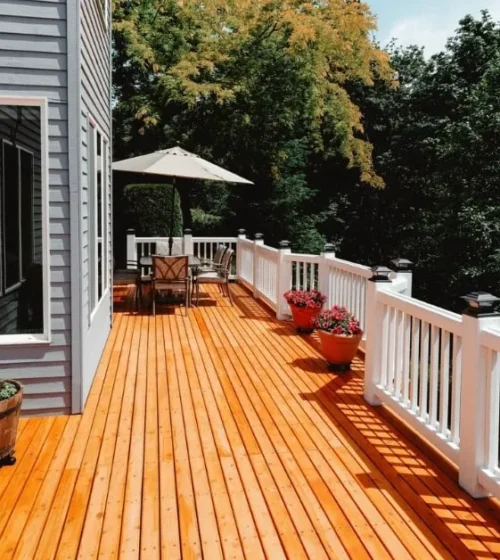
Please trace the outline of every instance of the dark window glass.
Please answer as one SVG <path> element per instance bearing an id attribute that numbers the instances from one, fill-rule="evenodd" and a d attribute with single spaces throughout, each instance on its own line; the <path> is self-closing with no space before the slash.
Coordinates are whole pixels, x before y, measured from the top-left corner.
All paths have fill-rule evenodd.
<path id="1" fill-rule="evenodd" d="M 3 147 L 4 161 L 4 199 L 5 239 L 4 243 L 5 251 L 5 270 L 6 274 L 5 287 L 7 289 L 19 283 L 21 279 L 20 246 L 20 202 L 19 179 L 19 169 L 18 152 L 17 148 L 10 144 L 4 143 Z"/>
<path id="2" fill-rule="evenodd" d="M 0 334 L 40 334 L 44 332 L 43 301 L 43 255 L 42 190 L 41 113 L 38 107 L 0 105 L 0 144 L 2 148 L 0 183 L 0 265 Z"/>
<path id="3" fill-rule="evenodd" d="M 21 166 L 20 170 L 21 188 L 21 224 L 22 246 L 22 263 L 23 277 L 25 275 L 34 262 L 34 253 L 33 234 L 35 215 L 34 217 L 33 198 L 33 155 L 25 151 L 20 151 L 20 160 Z M 42 224 L 36 224 L 38 228 Z"/>

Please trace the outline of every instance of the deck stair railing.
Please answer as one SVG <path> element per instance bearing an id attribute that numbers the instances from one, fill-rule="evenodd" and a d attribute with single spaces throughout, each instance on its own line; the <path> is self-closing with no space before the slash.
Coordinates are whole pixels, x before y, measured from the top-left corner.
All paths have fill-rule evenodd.
<path id="1" fill-rule="evenodd" d="M 289 289 L 320 289 L 327 297 L 327 306 L 344 305 L 359 318 L 364 331 L 365 369 L 365 399 L 373 406 L 385 406 L 401 418 L 422 438 L 444 455 L 457 469 L 460 485 L 474 497 L 493 495 L 500 498 L 500 314 L 496 310 L 499 299 L 481 291 L 465 297 L 467 307 L 463 314 L 457 314 L 412 298 L 412 264 L 404 259 L 393 260 L 391 269 L 380 267 L 372 268 L 337 258 L 331 245 L 326 245 L 322 255 L 293 254 L 288 241 L 281 242 L 279 248 L 266 246 L 262 234 L 256 234 L 252 240 L 247 238 L 244 230 L 240 230 L 237 237 L 205 238 L 192 237 L 189 231 L 173 243 L 182 251 L 210 258 L 219 243 L 231 245 L 236 251 L 234 279 L 247 287 L 256 299 L 260 299 L 275 312 L 278 319 L 287 319 L 291 313 L 282 295 Z M 132 237 L 129 232 L 127 243 L 129 260 L 153 250 L 158 239 Z"/>

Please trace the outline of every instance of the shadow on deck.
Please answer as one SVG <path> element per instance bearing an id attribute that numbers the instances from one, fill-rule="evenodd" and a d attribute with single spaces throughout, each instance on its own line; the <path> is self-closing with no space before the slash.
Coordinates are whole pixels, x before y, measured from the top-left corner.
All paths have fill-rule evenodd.
<path id="1" fill-rule="evenodd" d="M 16 467 L 0 469 L 0 558 L 42 558 L 148 558 L 249 558 L 312 558 L 497 558 L 500 554 L 500 513 L 494 500 L 474 501 L 458 488 L 452 471 L 430 454 L 385 410 L 370 408 L 362 398 L 363 361 L 356 360 L 353 372 L 340 376 L 328 372 L 314 341 L 296 334 L 289 324 L 278 322 L 240 286 L 233 286 L 234 307 L 213 288 L 204 294 L 199 308 L 190 309 L 187 317 L 179 306 L 162 308 L 156 317 L 132 312 L 130 291 L 117 292 L 115 323 L 82 416 L 31 419 L 21 421 Z"/>

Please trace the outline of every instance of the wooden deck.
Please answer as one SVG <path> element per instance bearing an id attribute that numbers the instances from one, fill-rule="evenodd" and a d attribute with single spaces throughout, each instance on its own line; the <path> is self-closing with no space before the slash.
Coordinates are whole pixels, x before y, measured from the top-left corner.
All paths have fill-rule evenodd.
<path id="1" fill-rule="evenodd" d="M 0 559 L 134 558 L 277 559 L 370 558 L 500 558 L 500 518 L 496 503 L 490 500 L 474 501 L 461 491 L 452 477 L 407 438 L 403 429 L 386 411 L 368 407 L 362 398 L 362 361 L 356 361 L 356 372 L 341 377 L 328 373 L 317 350 L 285 323 L 279 323 L 240 287 L 233 287 L 236 301 L 234 308 L 211 287 L 199 309 L 191 309 L 187 317 L 181 309 L 164 309 L 155 318 L 124 311 L 118 313 L 83 416 L 23 419 L 17 449 L 18 464 L 0 470 Z"/>

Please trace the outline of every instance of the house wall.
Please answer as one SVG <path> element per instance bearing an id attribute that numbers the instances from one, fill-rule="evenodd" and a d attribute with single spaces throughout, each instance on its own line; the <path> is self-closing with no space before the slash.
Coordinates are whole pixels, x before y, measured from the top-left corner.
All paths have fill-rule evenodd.
<path id="1" fill-rule="evenodd" d="M 0 378 L 17 378 L 25 385 L 26 393 L 23 410 L 31 414 L 66 413 L 71 411 L 71 282 L 68 134 L 68 88 L 67 17 L 66 0 L 0 0 L 0 95 L 17 96 L 46 96 L 49 101 L 49 211 L 51 302 L 51 343 L 37 346 L 0 346 Z"/>
<path id="2" fill-rule="evenodd" d="M 98 307 L 93 313 L 89 306 L 90 296 L 89 227 L 90 223 L 89 208 L 89 157 L 88 148 L 89 118 L 94 122 L 108 143 L 108 158 L 107 181 L 108 185 L 106 210 L 108 233 L 108 245 L 106 253 L 109 283 L 111 283 L 112 266 L 111 249 L 111 195 L 112 191 L 111 178 L 111 90 L 110 55 L 111 49 L 110 34 L 111 24 L 109 14 L 107 23 L 102 14 L 102 0 L 82 0 L 81 14 L 81 168 L 82 222 L 82 319 L 83 341 L 82 377 L 81 386 L 82 404 L 84 404 L 110 330 L 112 318 L 111 287 L 106 291 Z"/>
<path id="3" fill-rule="evenodd" d="M 42 265 L 42 228 L 41 213 L 42 197 L 40 140 L 41 136 L 40 120 L 36 121 L 40 110 L 25 107 L 22 109 L 24 116 L 32 115 L 30 119 L 24 118 L 20 125 L 17 120 L 17 111 L 11 107 L 0 105 L 0 186 L 3 178 L 3 168 L 8 162 L 3 161 L 2 145 L 4 141 L 8 142 L 33 154 L 33 202 L 34 213 L 32 237 L 33 247 L 32 261 Z M 16 333 L 18 327 L 19 289 L 2 296 L 0 293 L 0 334 L 11 334 Z M 0 199 L 0 211 L 2 202 Z M 2 191 L 0 187 L 0 195 Z"/>

